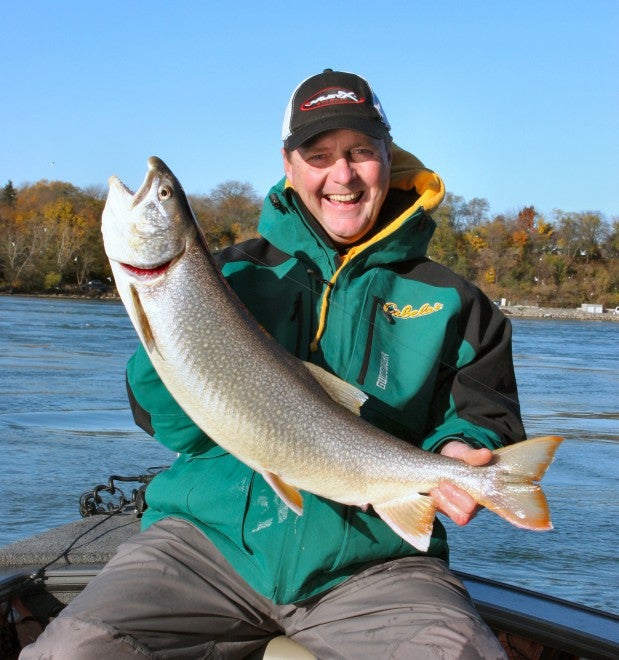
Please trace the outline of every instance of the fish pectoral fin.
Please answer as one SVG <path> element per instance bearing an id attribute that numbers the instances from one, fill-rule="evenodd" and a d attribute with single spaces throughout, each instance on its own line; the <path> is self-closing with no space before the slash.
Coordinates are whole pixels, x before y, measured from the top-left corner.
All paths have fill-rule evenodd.
<path id="1" fill-rule="evenodd" d="M 303 497 L 297 488 L 287 483 L 277 475 L 272 472 L 260 472 L 266 481 L 286 504 L 290 508 L 298 515 L 302 515 L 303 511 Z"/>
<path id="2" fill-rule="evenodd" d="M 140 333 L 146 349 L 151 355 L 154 351 L 158 351 L 152 330 L 149 321 L 142 304 L 137 291 L 135 287 L 131 283 L 130 288 L 131 297 L 135 312 L 136 320 L 140 328 Z"/>
<path id="3" fill-rule="evenodd" d="M 399 536 L 422 552 L 428 551 L 436 510 L 433 500 L 430 496 L 413 493 L 404 497 L 381 504 L 373 504 L 373 508 L 383 521 L 393 529 Z"/>
<path id="4" fill-rule="evenodd" d="M 306 368 L 332 399 L 358 416 L 360 415 L 360 407 L 367 401 L 368 397 L 365 393 L 358 388 L 344 381 L 337 376 L 327 371 L 318 365 L 308 362 L 303 362 Z"/>

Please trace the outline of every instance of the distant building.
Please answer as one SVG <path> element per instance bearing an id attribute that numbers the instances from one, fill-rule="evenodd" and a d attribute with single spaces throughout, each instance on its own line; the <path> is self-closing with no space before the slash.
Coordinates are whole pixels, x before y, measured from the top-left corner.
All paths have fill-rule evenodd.
<path id="1" fill-rule="evenodd" d="M 603 304 L 581 303 L 581 311 L 588 313 L 599 314 L 603 313 Z"/>

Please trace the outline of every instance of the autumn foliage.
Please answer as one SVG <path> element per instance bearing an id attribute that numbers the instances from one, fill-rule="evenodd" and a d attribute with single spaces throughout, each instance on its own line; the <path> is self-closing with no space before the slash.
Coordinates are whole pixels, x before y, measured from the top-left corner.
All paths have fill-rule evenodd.
<path id="1" fill-rule="evenodd" d="M 600 303 L 608 307 L 619 306 L 619 219 L 608 224 L 599 212 L 575 212 L 553 211 L 551 218 L 545 218 L 531 206 L 525 206 L 513 213 L 489 217 L 487 200 L 476 198 L 467 203 L 463 198 L 448 193 L 444 202 L 434 216 L 437 228 L 429 250 L 430 256 L 474 282 L 488 295 L 495 300 L 503 298 L 515 304 L 536 304 L 554 307 L 578 306 L 584 302 Z"/>
<path id="2" fill-rule="evenodd" d="M 101 294 L 101 288 L 89 289 L 87 283 L 96 280 L 113 291 L 110 267 L 104 252 L 101 234 L 101 216 L 105 201 L 106 191 L 98 188 L 80 189 L 67 183 L 43 181 L 15 189 L 9 180 L 0 194 L 0 289 L 9 292 L 28 292 L 71 293 L 89 291 Z M 254 234 L 262 202 L 249 184 L 230 182 L 220 185 L 209 195 L 191 197 L 190 202 L 213 250 Z"/>
<path id="3" fill-rule="evenodd" d="M 473 281 L 493 299 L 505 298 L 513 303 L 536 304 L 559 307 L 578 306 L 583 302 L 596 302 L 612 308 L 619 305 L 619 219 L 608 222 L 596 211 L 567 212 L 556 210 L 546 219 L 530 205 L 512 213 L 490 216 L 486 199 L 476 198 L 468 201 L 449 193 L 434 217 L 437 227 L 429 249 L 430 257 Z M 106 191 L 96 187 L 81 189 L 65 182 L 43 181 L 17 188 L 9 181 L 0 191 L 0 291 L 61 293 L 84 292 L 88 281 L 99 280 L 113 290 L 110 268 L 103 250 L 100 222 Z M 192 207 L 212 249 L 217 249 L 255 235 L 262 200 L 248 183 L 229 181 L 219 185 L 208 194 L 189 196 Z"/>

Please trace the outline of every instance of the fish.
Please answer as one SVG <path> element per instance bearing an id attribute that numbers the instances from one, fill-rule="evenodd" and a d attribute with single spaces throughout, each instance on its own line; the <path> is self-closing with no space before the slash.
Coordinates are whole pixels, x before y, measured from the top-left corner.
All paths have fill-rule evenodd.
<path id="1" fill-rule="evenodd" d="M 475 467 L 455 459 L 421 449 L 370 424 L 359 415 L 367 395 L 321 367 L 294 357 L 260 326 L 225 280 L 207 245 L 180 183 L 162 159 L 149 157 L 146 177 L 135 194 L 113 175 L 109 180 L 109 190 L 102 216 L 103 242 L 120 296 L 133 325 L 160 379 L 184 411 L 213 441 L 260 474 L 293 512 L 303 515 L 303 492 L 376 513 L 394 532 L 421 552 L 428 550 L 437 508 L 429 492 L 445 480 L 465 490 L 475 501 L 521 529 L 552 530 L 548 502 L 539 484 L 563 438 L 547 436 L 524 441 L 495 450 L 490 464 Z"/>

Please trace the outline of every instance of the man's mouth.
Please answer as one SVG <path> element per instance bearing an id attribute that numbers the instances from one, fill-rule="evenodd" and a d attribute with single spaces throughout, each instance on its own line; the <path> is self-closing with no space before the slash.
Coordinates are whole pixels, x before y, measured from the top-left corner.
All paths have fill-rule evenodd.
<path id="1" fill-rule="evenodd" d="M 327 194 L 323 196 L 331 202 L 341 204 L 353 204 L 358 202 L 362 198 L 364 193 L 362 191 L 357 193 L 337 194 Z"/>

